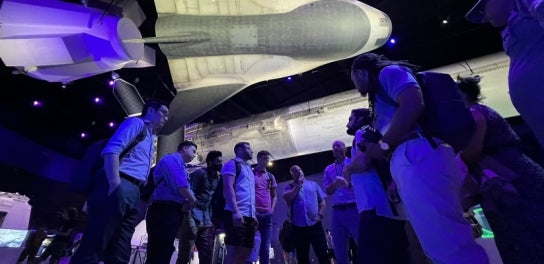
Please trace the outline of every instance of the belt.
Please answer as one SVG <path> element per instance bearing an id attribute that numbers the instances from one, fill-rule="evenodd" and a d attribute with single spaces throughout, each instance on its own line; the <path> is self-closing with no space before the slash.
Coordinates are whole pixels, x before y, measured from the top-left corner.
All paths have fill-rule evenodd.
<path id="1" fill-rule="evenodd" d="M 401 138 L 398 144 L 399 145 L 400 145 L 405 142 L 408 141 L 419 138 L 425 138 L 425 136 L 420 132 L 412 131 L 410 132 Z"/>
<path id="2" fill-rule="evenodd" d="M 142 187 L 145 185 L 145 182 L 141 181 L 123 173 L 120 173 L 120 178 L 122 178 L 128 181 L 141 188 Z"/>
<path id="3" fill-rule="evenodd" d="M 356 206 L 356 203 L 354 202 L 350 203 L 342 204 L 333 205 L 332 208 L 337 209 L 347 209 L 352 208 Z"/>

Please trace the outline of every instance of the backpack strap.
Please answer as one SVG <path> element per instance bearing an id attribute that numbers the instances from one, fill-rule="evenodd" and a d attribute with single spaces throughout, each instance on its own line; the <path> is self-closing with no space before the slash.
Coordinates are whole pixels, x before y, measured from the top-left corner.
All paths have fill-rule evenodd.
<path id="1" fill-rule="evenodd" d="M 234 183 L 236 183 L 236 182 L 238 179 L 241 172 L 241 163 L 235 159 L 232 160 L 235 162 L 236 171 Z"/>
<path id="2" fill-rule="evenodd" d="M 134 138 L 129 146 L 123 150 L 119 156 L 120 160 L 126 155 L 138 144 L 146 138 L 147 134 L 147 128 L 144 123 L 144 127 L 143 128 L 136 137 L 137 138 Z"/>

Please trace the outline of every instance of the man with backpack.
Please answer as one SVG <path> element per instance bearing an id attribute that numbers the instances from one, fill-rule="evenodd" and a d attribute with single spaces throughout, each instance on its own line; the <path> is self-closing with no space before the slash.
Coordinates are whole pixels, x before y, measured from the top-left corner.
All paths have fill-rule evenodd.
<path id="1" fill-rule="evenodd" d="M 213 248 L 214 227 L 212 223 L 212 211 L 211 202 L 217 188 L 223 163 L 222 152 L 215 150 L 211 150 L 206 157 L 206 167 L 196 170 L 189 175 L 190 179 L 190 185 L 196 199 L 195 205 L 189 213 L 184 214 L 180 229 L 180 237 L 177 264 L 186 264 L 190 262 L 191 254 L 194 246 L 196 246 L 198 253 L 199 263 L 206 264 L 212 264 Z"/>
<path id="2" fill-rule="evenodd" d="M 255 178 L 250 164 L 248 162 L 253 158 L 253 152 L 248 142 L 238 142 L 234 148 L 236 158 L 228 161 L 224 164 L 222 169 L 223 191 L 226 204 L 224 214 L 225 242 L 227 249 L 227 254 L 224 263 L 229 264 L 237 263 L 235 264 L 245 263 L 248 259 L 254 246 L 254 239 L 257 226 L 255 203 Z M 240 169 L 238 174 L 237 170 L 238 165 Z"/>
<path id="3" fill-rule="evenodd" d="M 144 105 L 141 117 L 131 117 L 122 122 L 105 147 L 102 151 L 104 162 L 103 170 L 96 177 L 96 183 L 88 198 L 88 221 L 80 246 L 71 259 L 70 264 L 98 264 L 102 259 L 104 263 L 128 263 L 130 259 L 131 249 L 130 241 L 134 233 L 138 211 L 138 204 L 140 197 L 140 188 L 146 183 L 154 153 L 154 133 L 162 128 L 168 119 L 168 104 L 155 100 L 150 100 Z M 140 140 L 136 139 L 145 128 L 146 132 L 144 138 Z M 132 149 L 125 155 L 121 155 L 127 147 Z M 135 140 L 139 141 L 135 146 L 130 147 Z"/>
<path id="4" fill-rule="evenodd" d="M 400 198 L 404 203 L 407 214 L 417 236 L 428 258 L 434 263 L 460 263 L 473 264 L 490 263 L 483 248 L 476 243 L 472 235 L 470 224 L 463 217 L 463 212 L 459 199 L 460 171 L 455 161 L 455 154 L 453 148 L 441 139 L 429 134 L 421 127 L 419 122 L 425 111 L 424 95 L 414 73 L 415 66 L 403 61 L 391 61 L 384 57 L 373 53 L 364 53 L 353 60 L 351 71 L 351 78 L 357 90 L 364 96 L 369 94 L 370 109 L 374 109 L 376 129 L 384 136 L 376 143 L 365 142 L 361 147 L 367 157 L 381 159 L 390 158 L 390 168 L 393 179 L 397 184 Z M 358 163 L 355 156 L 351 163 Z M 391 99 L 395 104 L 390 104 Z"/>
<path id="5" fill-rule="evenodd" d="M 255 197 L 256 217 L 259 223 L 258 230 L 260 234 L 260 243 L 255 246 L 254 250 L 259 257 L 259 263 L 263 264 L 267 264 L 270 262 L 269 257 L 269 250 L 271 243 L 273 225 L 272 220 L 274 210 L 277 200 L 277 183 L 275 177 L 272 173 L 268 172 L 266 168 L 272 159 L 272 156 L 268 150 L 262 150 L 257 153 L 257 165 L 252 169 L 255 177 Z"/>

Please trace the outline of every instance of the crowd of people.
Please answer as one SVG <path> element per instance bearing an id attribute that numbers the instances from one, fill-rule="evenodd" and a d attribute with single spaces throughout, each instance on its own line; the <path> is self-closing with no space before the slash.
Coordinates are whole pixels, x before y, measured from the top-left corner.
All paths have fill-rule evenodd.
<path id="1" fill-rule="evenodd" d="M 405 61 L 395 61 L 374 53 L 365 53 L 353 59 L 350 78 L 361 96 L 369 96 L 370 107 L 354 109 L 350 114 L 347 125 L 348 133 L 353 136 L 350 156 L 345 143 L 339 140 L 332 142 L 333 163 L 324 168 L 322 184 L 306 179 L 302 168 L 294 163 L 289 170 L 292 180 L 287 183 L 281 197 L 288 206 L 288 218 L 293 226 L 296 259 L 299 264 L 310 263 L 310 245 L 319 263 L 380 263 L 389 264 L 412 263 L 407 230 L 412 229 L 429 263 L 484 264 L 490 261 L 487 252 L 475 241 L 471 225 L 462 215 L 466 210 L 461 201 L 462 182 L 468 177 L 475 180 L 481 188 L 479 201 L 493 231 L 499 254 L 504 264 L 519 264 L 544 263 L 544 229 L 539 227 L 544 220 L 544 169 L 520 149 L 520 139 L 505 119 L 493 109 L 481 103 L 479 77 L 460 77 L 457 83 L 476 126 L 473 136 L 463 149 L 455 150 L 444 140 L 429 134 L 417 123 L 425 108 L 422 89 L 415 75 L 417 67 Z M 253 151 L 249 142 L 238 142 L 233 147 L 235 157 L 224 162 L 221 151 L 212 150 L 207 154 L 204 167 L 189 173 L 186 166 L 195 158 L 198 146 L 192 141 L 182 141 L 175 152 L 161 157 L 150 176 L 156 133 L 168 121 L 168 103 L 150 99 L 145 105 L 141 116 L 126 119 L 115 132 L 102 152 L 104 167 L 101 179 L 88 198 L 88 223 L 78 248 L 70 260 L 71 264 L 128 263 L 131 256 L 131 240 L 139 213 L 140 188 L 149 180 L 156 184 L 146 214 L 146 228 L 148 236 L 146 264 L 169 264 L 174 252 L 174 239 L 179 238 L 177 264 L 188 264 L 196 247 L 200 263 L 212 263 L 215 237 L 219 231 L 224 232 L 226 249 L 223 264 L 269 263 L 275 209 L 278 201 L 276 177 L 266 169 L 273 156 L 268 150 L 260 150 L 252 167 Z M 479 0 L 466 16 L 469 21 L 503 27 L 504 48 L 511 60 L 509 76 L 509 93 L 515 106 L 540 144 L 544 147 L 544 116 L 538 110 L 544 103 L 542 96 L 535 96 L 544 80 L 538 66 L 544 64 L 544 2 L 537 0 Z M 38 260 L 34 260 L 35 246 L 29 245 L 21 259 L 28 256 L 30 261 L 39 262 L 49 257 L 54 264 L 58 260 L 60 248 L 65 249 L 75 223 L 73 210 L 65 210 L 54 240 Z M 119 156 L 143 130 L 147 130 L 145 137 L 127 155 Z M 225 201 L 220 211 L 212 209 L 217 192 Z M 323 226 L 324 214 L 330 214 L 330 227 Z M 35 233 L 36 241 L 43 238 L 44 230 Z M 326 196 L 333 209 L 326 210 Z M 327 242 L 329 228 L 332 247 Z"/>

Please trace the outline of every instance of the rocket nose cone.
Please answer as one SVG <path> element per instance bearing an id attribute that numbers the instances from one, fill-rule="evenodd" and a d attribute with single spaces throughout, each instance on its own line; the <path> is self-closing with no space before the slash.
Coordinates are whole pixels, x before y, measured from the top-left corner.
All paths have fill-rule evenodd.
<path id="1" fill-rule="evenodd" d="M 392 32 L 392 24 L 390 19 L 388 15 L 380 10 L 377 9 L 362 3 L 358 3 L 360 7 L 365 13 L 369 23 L 368 27 L 370 32 L 367 41 L 357 54 L 359 54 L 377 49 L 384 45 L 388 40 Z"/>

